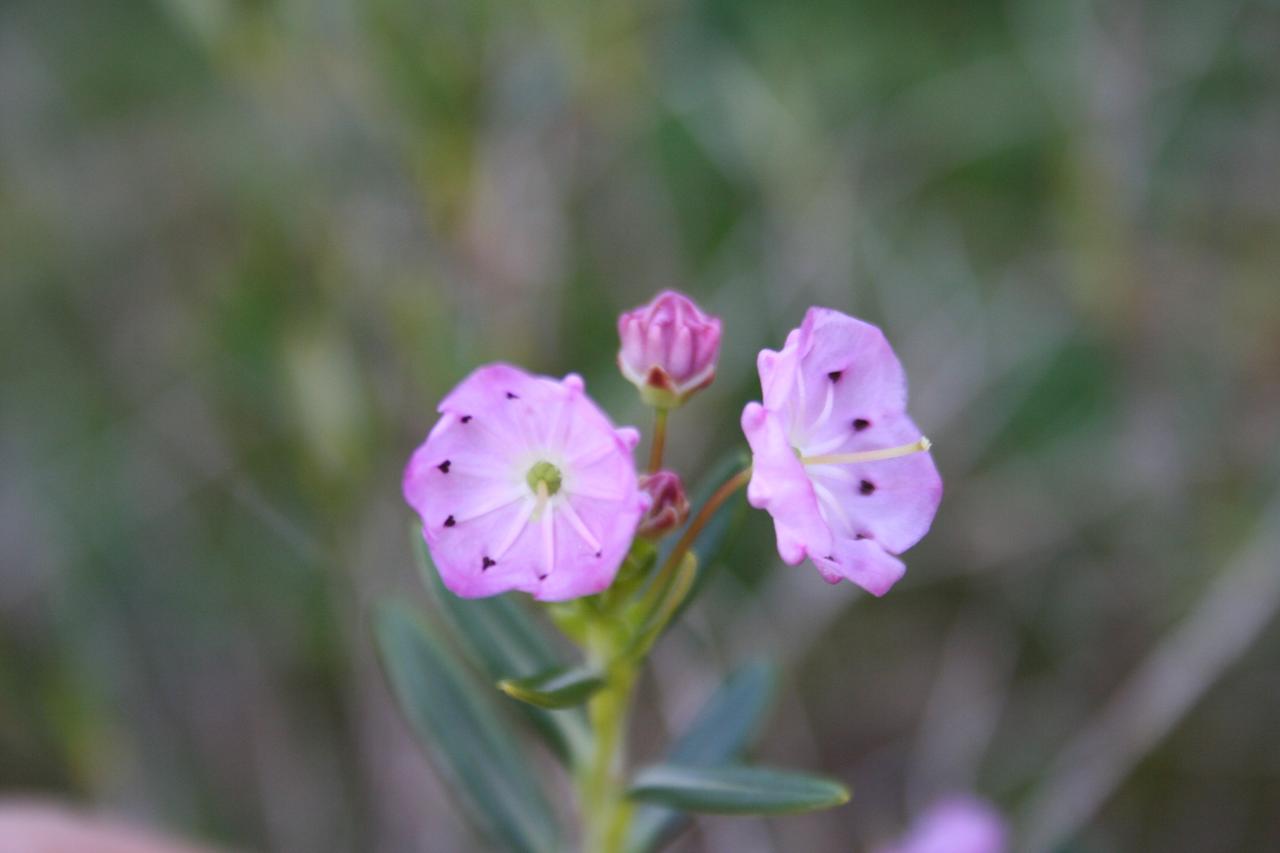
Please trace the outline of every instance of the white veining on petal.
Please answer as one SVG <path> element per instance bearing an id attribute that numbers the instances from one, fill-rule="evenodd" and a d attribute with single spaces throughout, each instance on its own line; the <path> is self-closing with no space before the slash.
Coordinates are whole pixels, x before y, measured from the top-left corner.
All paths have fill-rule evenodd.
<path id="1" fill-rule="evenodd" d="M 863 479 L 847 465 L 843 465 L 832 463 L 815 463 L 805 465 L 811 479 L 815 477 L 827 477 L 835 479 L 847 484 L 854 484 Z"/>
<path id="2" fill-rule="evenodd" d="M 619 492 L 617 488 L 610 488 L 603 491 L 594 490 L 576 485 L 571 482 L 566 482 L 566 486 L 562 486 L 562 491 L 569 496 L 586 499 L 612 502 L 617 500 Z"/>
<path id="3" fill-rule="evenodd" d="M 617 451 L 616 445 L 612 442 L 607 442 L 596 447 L 583 451 L 576 456 L 570 457 L 567 461 L 567 467 L 578 468 L 584 468 L 589 467 L 606 458 Z"/>
<path id="4" fill-rule="evenodd" d="M 831 438 L 824 442 L 810 446 L 801 446 L 803 456 L 817 456 L 824 455 L 843 448 L 850 439 L 850 435 L 841 432 L 836 434 Z"/>
<path id="5" fill-rule="evenodd" d="M 601 549 L 600 543 L 587 527 L 570 503 L 567 499 L 559 503 L 559 507 L 565 514 L 566 518 L 572 527 L 589 547 L 593 553 L 598 553 Z"/>
<path id="6" fill-rule="evenodd" d="M 456 428 L 460 430 L 465 429 L 478 429 L 487 433 L 493 440 L 492 444 L 483 451 L 487 455 L 491 455 L 505 461 L 515 458 L 522 451 L 527 451 L 527 447 L 520 447 L 517 442 L 513 442 L 510 434 L 498 430 L 490 423 L 488 417 L 483 415 L 473 415 L 471 421 L 465 424 L 461 423 L 460 419 Z"/>
<path id="7" fill-rule="evenodd" d="M 567 446 L 567 428 L 569 419 L 565 416 L 569 407 L 569 399 L 558 400 L 556 404 L 549 408 L 553 409 L 547 420 L 547 427 L 541 441 L 544 446 L 550 450 L 561 451 Z"/>
<path id="8" fill-rule="evenodd" d="M 852 530 L 852 524 L 843 507 L 833 492 L 825 486 L 811 478 L 811 482 L 819 501 L 819 507 L 826 510 L 837 517 L 842 532 Z M 831 519 L 826 519 L 830 527 Z"/>
<path id="9" fill-rule="evenodd" d="M 818 432 L 826 423 L 830 416 L 834 407 L 835 389 L 836 381 L 827 382 L 827 387 L 823 407 L 817 418 L 809 425 L 811 434 Z"/>
<path id="10" fill-rule="evenodd" d="M 497 548 L 488 556 L 495 561 L 501 559 L 518 539 L 525 529 L 533 512 L 537 505 L 536 500 L 531 496 L 526 499 L 513 518 L 513 522 L 501 541 L 500 547 Z"/>
<path id="11" fill-rule="evenodd" d="M 525 449 L 531 451 L 539 451 L 545 449 L 546 444 L 531 425 L 538 420 L 534 414 L 533 405 L 518 397 L 514 399 L 503 399 L 505 404 L 517 407 L 522 413 L 510 419 L 515 425 L 515 431 L 523 440 Z"/>
<path id="12" fill-rule="evenodd" d="M 789 420 L 790 422 L 788 434 L 793 439 L 798 435 L 807 407 L 806 391 L 804 382 L 803 371 L 798 363 L 793 370 L 793 376 L 795 395 L 789 402 L 791 407 Z"/>
<path id="13" fill-rule="evenodd" d="M 546 505 L 542 514 L 541 526 L 544 566 L 544 570 L 541 574 L 542 578 L 549 575 L 554 565 L 554 556 L 555 552 L 554 541 L 554 508 L 550 505 Z"/>
<path id="14" fill-rule="evenodd" d="M 513 483 L 507 493 L 500 493 L 493 496 L 489 500 L 475 508 L 465 515 L 454 515 L 456 523 L 463 523 L 477 519 L 488 514 L 504 508 L 524 498 L 527 490 Z"/>

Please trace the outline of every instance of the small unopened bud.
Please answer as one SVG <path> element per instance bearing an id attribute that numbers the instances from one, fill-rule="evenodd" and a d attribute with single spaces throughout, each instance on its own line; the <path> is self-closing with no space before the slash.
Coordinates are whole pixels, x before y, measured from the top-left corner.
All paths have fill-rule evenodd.
<path id="1" fill-rule="evenodd" d="M 621 346 L 617 362 L 625 377 L 636 385 L 646 403 L 659 408 L 672 408 L 681 404 L 694 393 L 710 384 L 714 378 L 721 336 L 721 323 L 718 318 L 705 314 L 691 299 L 674 291 L 664 291 L 648 304 L 620 315 L 618 323 Z"/>
<path id="2" fill-rule="evenodd" d="M 637 529 L 637 535 L 652 539 L 657 539 L 678 528 L 687 520 L 690 508 L 682 483 L 678 475 L 671 471 L 663 470 L 640 477 L 639 489 L 651 497 L 651 505 L 647 513 L 642 518 Z"/>

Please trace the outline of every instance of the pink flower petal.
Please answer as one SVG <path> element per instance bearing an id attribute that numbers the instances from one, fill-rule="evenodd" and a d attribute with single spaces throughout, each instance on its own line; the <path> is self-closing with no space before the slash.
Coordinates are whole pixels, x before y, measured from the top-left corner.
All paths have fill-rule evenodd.
<path id="1" fill-rule="evenodd" d="M 828 510 L 826 495 L 833 496 L 837 505 L 829 508 L 827 517 L 837 535 L 845 537 L 861 536 L 875 540 L 891 553 L 901 553 L 916 544 L 928 531 L 941 499 L 943 482 L 929 453 L 914 453 L 898 458 L 850 464 L 805 466 L 809 477 L 819 486 L 820 503 Z M 921 433 L 906 415 L 879 422 L 869 436 L 856 435 L 834 452 L 843 453 L 904 445 L 918 439 Z"/>
<path id="2" fill-rule="evenodd" d="M 883 596 L 905 574 L 905 564 L 873 541 L 837 537 L 833 549 L 834 560 L 816 556 L 813 561 L 827 582 L 835 583 L 842 579 L 849 580 L 876 596 Z"/>
<path id="3" fill-rule="evenodd" d="M 804 469 L 787 441 L 777 416 L 756 403 L 749 403 L 742 413 L 741 424 L 753 453 L 753 470 L 747 493 L 748 502 L 754 507 L 768 511 L 774 518 L 779 554 L 790 565 L 798 564 L 808 555 L 825 555 L 830 553 L 832 543 L 830 530 L 820 515 L 816 496 Z"/>
<path id="4" fill-rule="evenodd" d="M 879 328 L 830 309 L 811 308 L 801 327 L 790 332 L 781 351 L 762 350 L 757 361 L 764 403 L 747 405 L 742 424 L 755 458 L 748 500 L 774 517 L 780 556 L 792 565 L 808 555 L 828 582 L 847 579 L 880 596 L 903 575 L 903 564 L 894 556 L 914 545 L 928 531 L 942 496 L 942 481 L 928 452 L 914 452 L 894 458 L 856 461 L 828 457 L 903 447 L 919 440 L 922 436 L 905 412 L 906 382 L 902 367 Z"/>
<path id="5" fill-rule="evenodd" d="M 478 368 L 452 391 L 440 405 L 441 418 L 411 458 L 404 476 L 405 499 L 421 515 L 425 540 L 446 587 L 462 597 L 480 597 L 518 589 L 545 600 L 560 600 L 593 594 L 608 586 L 625 556 L 648 500 L 638 489 L 632 451 L 639 436 L 631 429 L 615 429 L 603 412 L 585 395 L 581 378 L 571 375 L 560 381 L 530 375 L 512 366 L 499 364 Z M 548 463 L 559 472 L 558 486 L 537 491 L 528 479 L 537 464 Z"/>
<path id="6" fill-rule="evenodd" d="M 807 439 L 817 441 L 845 434 L 854 419 L 879 420 L 904 413 L 906 401 L 906 381 L 902 367 L 879 328 L 831 309 L 810 308 L 801 327 L 791 332 L 782 352 L 771 354 L 775 365 L 770 371 L 760 370 L 765 406 L 785 414 L 789 422 L 805 426 Z"/>

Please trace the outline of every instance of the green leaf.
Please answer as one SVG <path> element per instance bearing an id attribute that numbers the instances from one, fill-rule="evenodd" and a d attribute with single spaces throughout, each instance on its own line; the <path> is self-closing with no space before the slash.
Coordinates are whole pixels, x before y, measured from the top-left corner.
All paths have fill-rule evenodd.
<path id="1" fill-rule="evenodd" d="M 543 708 L 558 709 L 581 705 L 604 685 L 604 680 L 598 670 L 580 666 L 554 669 L 535 676 L 517 679 L 504 679 L 498 682 L 498 687 L 506 694 L 520 701 Z"/>
<path id="2" fill-rule="evenodd" d="M 687 811 L 723 814 L 772 815 L 805 812 L 842 805 L 851 798 L 848 789 L 837 781 L 800 773 L 761 767 L 736 766 L 702 767 L 667 764 L 648 767 L 638 772 L 628 794 L 633 800 L 658 803 Z"/>
<path id="3" fill-rule="evenodd" d="M 496 842 L 518 851 L 551 851 L 560 849 L 553 814 L 523 759 L 519 747 L 497 715 L 491 696 L 472 685 L 411 608 L 398 602 L 386 602 L 378 606 L 374 615 L 375 636 L 383 668 L 408 722 L 435 759 L 437 765 L 478 826 Z"/>
<path id="4" fill-rule="evenodd" d="M 438 607 L 475 661 L 493 681 L 531 677 L 564 666 L 556 655 L 548 639 L 528 613 L 511 594 L 482 599 L 462 599 L 445 588 L 431 560 L 419 527 L 413 527 L 414 548 L 423 580 Z M 584 715 L 577 710 L 553 714 L 544 709 L 521 703 L 521 712 L 543 737 L 562 760 L 570 762 L 584 750 L 589 740 L 589 732 Z"/>
<path id="5" fill-rule="evenodd" d="M 688 766 L 708 766 L 724 764 L 740 758 L 758 729 L 776 688 L 776 670 L 767 662 L 754 662 L 734 672 L 705 704 L 684 734 L 679 737 L 668 752 L 666 759 L 670 763 Z M 658 806 L 643 806 L 637 810 L 632 821 L 628 844 L 630 853 L 645 853 L 655 850 L 678 833 L 688 821 L 688 816 L 681 812 Z"/>
<path id="6" fill-rule="evenodd" d="M 742 667 L 731 675 L 703 707 L 688 729 L 673 745 L 668 754 L 670 763 L 685 765 L 710 765 L 727 763 L 741 755 L 757 730 L 776 688 L 776 671 L 773 665 L 761 660 Z"/>

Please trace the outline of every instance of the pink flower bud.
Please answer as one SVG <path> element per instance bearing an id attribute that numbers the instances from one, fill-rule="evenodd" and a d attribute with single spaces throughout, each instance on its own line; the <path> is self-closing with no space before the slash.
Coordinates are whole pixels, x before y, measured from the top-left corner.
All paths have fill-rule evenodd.
<path id="1" fill-rule="evenodd" d="M 618 357 L 619 366 L 625 377 L 638 387 L 645 402 L 659 408 L 672 408 L 681 404 L 695 392 L 709 385 L 714 378 L 721 335 L 720 319 L 706 314 L 688 297 L 673 291 L 664 291 L 647 305 L 622 314 L 618 322 L 621 347 Z"/>
<path id="2" fill-rule="evenodd" d="M 639 489 L 651 497 L 651 506 L 637 528 L 637 535 L 653 539 L 659 538 L 682 525 L 689 515 L 690 506 L 678 474 L 668 470 L 663 470 L 641 477 Z"/>

